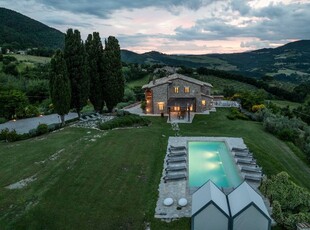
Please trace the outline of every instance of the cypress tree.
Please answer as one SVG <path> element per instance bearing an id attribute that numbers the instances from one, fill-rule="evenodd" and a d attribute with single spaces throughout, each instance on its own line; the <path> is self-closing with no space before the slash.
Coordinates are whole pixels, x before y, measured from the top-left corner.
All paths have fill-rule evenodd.
<path id="1" fill-rule="evenodd" d="M 90 81 L 90 91 L 89 98 L 94 107 L 94 111 L 101 112 L 102 110 L 104 105 L 103 84 L 104 73 L 103 68 L 103 47 L 102 45 L 100 36 L 98 32 L 94 32 L 93 35 L 89 34 L 85 43 L 85 49 L 87 54 L 88 60 L 88 73 Z"/>
<path id="2" fill-rule="evenodd" d="M 65 123 L 65 114 L 69 113 L 70 108 L 71 96 L 71 92 L 70 81 L 68 77 L 66 62 L 65 61 L 64 56 L 61 50 L 57 50 L 55 54 L 51 60 L 51 67 L 50 82 L 49 84 L 51 97 L 53 105 L 55 110 L 60 116 L 62 124 L 63 126 Z"/>
<path id="3" fill-rule="evenodd" d="M 114 107 L 120 102 L 122 101 L 124 94 L 124 79 L 122 73 L 122 69 L 121 56 L 120 47 L 117 39 L 113 36 L 109 36 L 105 42 L 104 63 L 106 78 L 104 82 L 105 86 L 105 100 L 108 110 L 111 112 Z"/>
<path id="4" fill-rule="evenodd" d="M 85 48 L 83 43 L 81 39 L 80 33 L 78 30 L 68 29 L 65 38 L 65 42 L 64 55 L 67 67 L 69 77 L 71 85 L 71 108 L 75 108 L 80 118 L 80 112 L 87 103 L 88 98 L 89 94 L 89 79 L 87 75 L 87 70 L 86 61 L 87 63 Z"/>

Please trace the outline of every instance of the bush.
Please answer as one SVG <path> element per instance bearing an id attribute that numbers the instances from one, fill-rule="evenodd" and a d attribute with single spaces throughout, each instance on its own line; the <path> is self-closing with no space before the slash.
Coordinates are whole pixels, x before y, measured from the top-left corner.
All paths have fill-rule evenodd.
<path id="1" fill-rule="evenodd" d="M 121 102 L 116 105 L 116 108 L 119 109 L 123 109 L 125 107 L 134 103 L 134 101 L 130 101 L 128 102 Z"/>
<path id="2" fill-rule="evenodd" d="M 114 119 L 104 123 L 100 123 L 98 127 L 102 130 L 107 130 L 119 127 L 141 126 L 147 126 L 150 122 L 151 121 L 147 119 L 138 115 L 130 114 L 131 115 L 127 115 L 119 116 L 115 118 Z"/>
<path id="3" fill-rule="evenodd" d="M 48 131 L 51 132 L 60 128 L 61 128 L 61 124 L 57 123 L 52 123 L 54 124 L 49 124 L 48 127 Z"/>
<path id="4" fill-rule="evenodd" d="M 123 110 L 119 110 L 116 112 L 116 116 L 120 117 L 124 116 L 131 115 L 131 113 L 127 111 Z"/>
<path id="5" fill-rule="evenodd" d="M 147 101 L 142 101 L 141 104 L 141 106 L 140 106 L 143 111 L 145 111 L 147 103 L 145 102 Z"/>
<path id="6" fill-rule="evenodd" d="M 34 137 L 37 136 L 37 129 L 33 129 L 29 130 L 28 134 L 29 134 L 30 137 Z"/>
<path id="7" fill-rule="evenodd" d="M 49 129 L 47 124 L 39 124 L 37 127 L 37 135 L 41 135 L 49 132 Z"/>
<path id="8" fill-rule="evenodd" d="M 5 123 L 7 121 L 4 117 L 0 117 L 0 124 Z"/>
<path id="9" fill-rule="evenodd" d="M 19 140 L 19 134 L 16 133 L 16 130 L 12 130 L 11 132 L 8 128 L 4 128 L 6 129 L 1 130 L 0 134 L 0 138 L 1 140 L 5 140 L 11 142 Z"/>
<path id="10" fill-rule="evenodd" d="M 300 222 L 309 222 L 310 220 L 309 209 L 310 211 L 310 194 L 307 190 L 303 188 L 298 186 L 290 180 L 289 176 L 286 172 L 282 172 L 264 181 L 263 182 L 260 189 L 265 196 L 270 199 L 271 204 L 273 208 L 273 217 L 281 227 L 285 227 L 285 229 L 296 229 L 296 224 Z"/>
<path id="11" fill-rule="evenodd" d="M 246 115 L 241 112 L 236 108 L 231 108 L 231 113 L 228 115 L 227 116 L 228 119 L 233 120 L 238 119 L 245 120 L 249 120 L 249 119 Z"/>

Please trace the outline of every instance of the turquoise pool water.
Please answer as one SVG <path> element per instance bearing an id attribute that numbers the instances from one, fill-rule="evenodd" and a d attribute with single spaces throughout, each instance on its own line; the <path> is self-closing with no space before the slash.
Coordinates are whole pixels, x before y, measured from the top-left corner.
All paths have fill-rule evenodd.
<path id="1" fill-rule="evenodd" d="M 189 169 L 189 187 L 199 187 L 209 180 L 211 180 L 219 187 L 237 187 L 242 181 L 238 170 L 233 160 L 232 156 L 224 142 L 214 141 L 210 142 L 188 142 Z"/>

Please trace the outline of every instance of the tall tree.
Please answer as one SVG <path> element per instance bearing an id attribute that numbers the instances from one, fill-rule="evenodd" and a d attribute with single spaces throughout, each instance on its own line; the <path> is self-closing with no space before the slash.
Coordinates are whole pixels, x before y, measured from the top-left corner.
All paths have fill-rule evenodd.
<path id="1" fill-rule="evenodd" d="M 87 75 L 86 56 L 85 48 L 83 43 L 81 39 L 80 33 L 78 30 L 68 29 L 65 38 L 65 42 L 64 55 L 67 67 L 69 77 L 71 85 L 71 108 L 75 108 L 80 118 L 80 112 L 87 103 L 88 98 L 89 94 L 89 79 Z"/>
<path id="2" fill-rule="evenodd" d="M 113 36 L 109 36 L 105 42 L 104 63 L 106 78 L 104 82 L 105 90 L 105 100 L 108 110 L 111 112 L 114 107 L 119 102 L 123 99 L 124 93 L 124 79 L 122 73 L 122 69 L 121 56 L 120 47 L 117 39 Z"/>
<path id="3" fill-rule="evenodd" d="M 70 81 L 68 77 L 67 67 L 65 62 L 64 55 L 61 50 L 57 50 L 55 54 L 51 60 L 51 64 L 50 85 L 49 83 L 51 97 L 53 105 L 55 110 L 60 116 L 62 124 L 63 126 L 65 123 L 65 114 L 69 113 L 71 101 L 71 92 Z"/>
<path id="4" fill-rule="evenodd" d="M 85 43 L 85 49 L 87 54 L 88 62 L 88 73 L 90 81 L 90 91 L 89 98 L 94 107 L 94 111 L 101 112 L 103 108 L 104 104 L 103 85 L 104 74 L 103 67 L 103 48 L 100 36 L 98 32 L 94 32 L 93 35 L 89 34 Z"/>

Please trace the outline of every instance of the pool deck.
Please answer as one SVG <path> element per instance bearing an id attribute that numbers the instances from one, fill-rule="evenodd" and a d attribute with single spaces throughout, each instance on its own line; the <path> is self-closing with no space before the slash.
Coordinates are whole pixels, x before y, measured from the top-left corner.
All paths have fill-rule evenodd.
<path id="1" fill-rule="evenodd" d="M 187 170 L 181 172 L 186 174 L 187 178 L 185 181 L 185 179 L 174 181 L 167 181 L 165 184 L 164 178 L 166 175 L 167 162 L 169 150 L 169 146 L 185 146 L 187 149 L 187 141 L 225 141 L 230 151 L 233 148 L 240 148 L 242 149 L 247 147 L 244 143 L 242 138 L 220 137 L 169 137 L 167 149 L 163 167 L 162 175 L 159 186 L 158 190 L 159 192 L 159 196 L 155 210 L 155 218 L 159 218 L 163 220 L 168 222 L 178 218 L 187 217 L 191 217 L 191 207 L 192 195 L 193 191 L 190 191 L 188 184 L 188 156 L 186 162 L 187 163 L 173 163 L 173 166 L 186 165 Z M 188 203 L 186 206 L 182 207 L 178 205 L 178 200 L 182 198 L 187 199 Z M 169 206 L 164 205 L 163 201 L 167 198 L 173 198 L 173 204 Z M 251 182 L 247 184 L 250 184 L 256 191 L 260 183 L 256 182 Z M 239 175 L 244 176 L 244 174 L 242 173 Z M 174 173 L 177 174 L 178 172 Z"/>

